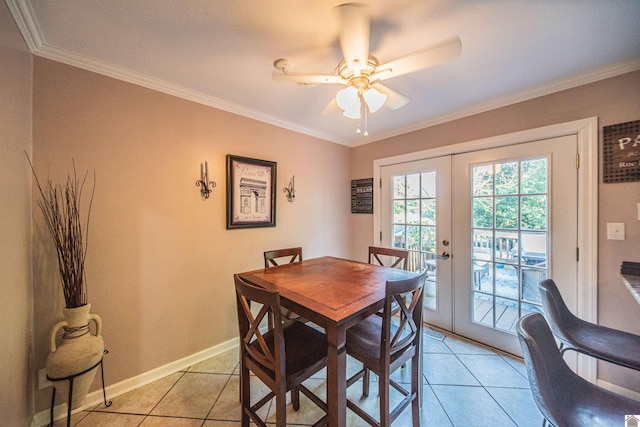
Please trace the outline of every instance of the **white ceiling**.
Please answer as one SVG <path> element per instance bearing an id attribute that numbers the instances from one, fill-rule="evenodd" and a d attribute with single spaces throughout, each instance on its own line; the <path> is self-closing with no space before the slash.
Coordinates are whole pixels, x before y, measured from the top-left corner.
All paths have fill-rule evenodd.
<path id="1" fill-rule="evenodd" d="M 294 63 L 291 71 L 329 74 L 341 60 L 335 6 L 346 1 L 319 0 L 6 0 L 33 54 L 53 59 L 341 144 L 355 146 L 600 79 L 640 69 L 640 0 L 366 0 L 371 6 L 371 51 L 382 63 L 457 35 L 462 41 L 462 55 L 455 61 L 385 81 L 386 85 L 412 101 L 396 111 L 384 108 L 368 117 L 368 138 L 356 134 L 356 121 L 343 117 L 337 108 L 324 109 L 342 86 L 324 85 L 310 88 L 272 80 L 273 61 L 283 57 Z"/>

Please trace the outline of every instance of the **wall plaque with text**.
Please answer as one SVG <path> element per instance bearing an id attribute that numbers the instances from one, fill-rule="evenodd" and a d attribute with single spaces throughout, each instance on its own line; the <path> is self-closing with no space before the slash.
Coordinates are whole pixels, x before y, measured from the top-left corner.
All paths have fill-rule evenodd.
<path id="1" fill-rule="evenodd" d="M 373 178 L 366 179 L 351 180 L 351 213 L 373 213 Z"/>
<path id="2" fill-rule="evenodd" d="M 603 179 L 604 183 L 614 183 L 640 181 L 640 120 L 603 127 Z"/>

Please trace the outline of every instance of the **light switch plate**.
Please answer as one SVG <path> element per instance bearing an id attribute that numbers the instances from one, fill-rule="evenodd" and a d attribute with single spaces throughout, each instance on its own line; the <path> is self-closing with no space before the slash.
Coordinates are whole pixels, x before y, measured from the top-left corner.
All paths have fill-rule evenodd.
<path id="1" fill-rule="evenodd" d="M 607 240 L 625 240 L 625 223 L 607 223 Z"/>

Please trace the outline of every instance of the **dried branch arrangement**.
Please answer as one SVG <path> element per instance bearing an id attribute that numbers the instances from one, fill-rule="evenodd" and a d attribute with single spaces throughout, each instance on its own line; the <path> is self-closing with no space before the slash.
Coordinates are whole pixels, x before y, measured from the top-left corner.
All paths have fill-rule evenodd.
<path id="1" fill-rule="evenodd" d="M 93 186 L 89 202 L 86 220 L 83 226 L 80 211 L 83 190 L 88 174 L 88 170 L 81 181 L 77 176 L 75 165 L 73 161 L 73 175 L 68 175 L 65 185 L 55 185 L 49 179 L 43 190 L 31 162 L 27 155 L 40 195 L 38 204 L 57 251 L 59 269 L 66 307 L 71 308 L 79 307 L 87 304 L 87 295 L 85 271 L 85 261 L 88 243 L 88 230 L 90 214 L 95 190 L 95 170 L 93 176 Z"/>

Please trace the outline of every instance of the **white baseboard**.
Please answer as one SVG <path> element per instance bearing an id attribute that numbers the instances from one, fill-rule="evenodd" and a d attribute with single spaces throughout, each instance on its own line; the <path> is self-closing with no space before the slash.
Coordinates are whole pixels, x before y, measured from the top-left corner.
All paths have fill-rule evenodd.
<path id="1" fill-rule="evenodd" d="M 597 385 L 608 390 L 621 395 L 640 402 L 640 392 L 635 391 L 601 380 L 597 380 Z"/>
<path id="2" fill-rule="evenodd" d="M 107 386 L 105 389 L 108 401 L 109 400 L 150 383 L 187 368 L 217 355 L 238 347 L 239 345 L 237 337 L 199 352 L 154 369 L 112 385 Z M 103 392 L 101 388 L 90 393 L 86 396 L 84 404 L 80 407 L 72 411 L 73 414 L 98 405 L 103 403 Z M 36 413 L 32 419 L 30 427 L 39 427 L 48 425 L 50 418 L 50 409 Z M 60 419 L 65 418 L 67 414 L 67 404 L 63 403 L 55 406 L 54 411 L 54 421 Z"/>

